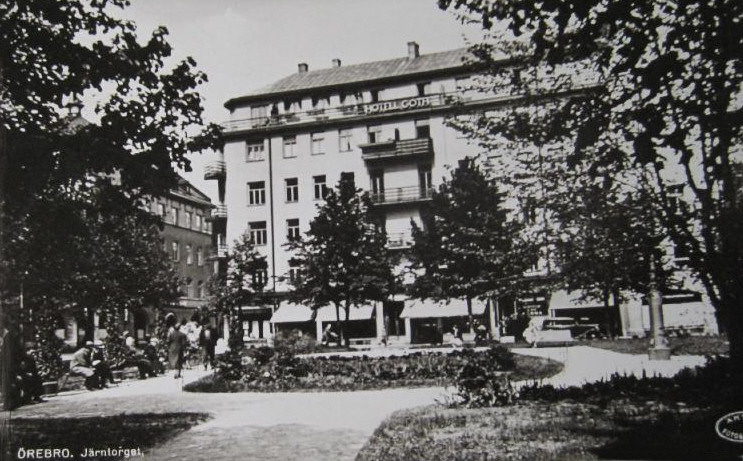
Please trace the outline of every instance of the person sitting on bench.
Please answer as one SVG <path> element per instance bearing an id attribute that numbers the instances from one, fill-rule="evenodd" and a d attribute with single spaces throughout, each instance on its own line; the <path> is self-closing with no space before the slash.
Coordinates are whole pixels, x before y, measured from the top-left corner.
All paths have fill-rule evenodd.
<path id="1" fill-rule="evenodd" d="M 87 341 L 84 346 L 77 351 L 73 356 L 70 362 L 70 372 L 81 376 L 85 377 L 85 386 L 89 391 L 100 387 L 101 383 L 101 378 L 100 373 L 96 368 L 93 362 L 93 341 Z"/>

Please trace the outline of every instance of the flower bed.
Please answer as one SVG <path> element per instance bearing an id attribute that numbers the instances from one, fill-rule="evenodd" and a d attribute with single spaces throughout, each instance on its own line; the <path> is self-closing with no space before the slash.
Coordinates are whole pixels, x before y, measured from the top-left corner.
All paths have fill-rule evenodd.
<path id="1" fill-rule="evenodd" d="M 210 376 L 186 386 L 185 390 L 195 392 L 239 392 L 243 391 L 264 392 L 289 391 L 342 391 L 410 387 L 447 386 L 455 383 L 460 372 L 469 363 L 485 364 L 489 373 L 517 372 L 513 379 L 546 377 L 534 375 L 534 369 L 524 370 L 519 368 L 517 360 L 507 349 L 496 347 L 485 351 L 476 352 L 470 349 L 457 350 L 448 352 L 418 352 L 402 356 L 382 357 L 370 357 L 365 355 L 354 357 L 297 357 L 289 352 L 262 348 L 248 351 L 238 368 L 232 367 L 225 373 Z M 559 367 L 543 367 L 540 361 L 538 371 L 553 374 L 559 371 Z"/>

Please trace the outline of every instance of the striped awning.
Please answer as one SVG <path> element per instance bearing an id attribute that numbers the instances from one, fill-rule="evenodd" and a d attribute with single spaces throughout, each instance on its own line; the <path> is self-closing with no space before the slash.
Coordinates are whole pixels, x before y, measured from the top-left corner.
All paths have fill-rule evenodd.
<path id="1" fill-rule="evenodd" d="M 352 306 L 350 310 L 349 320 L 367 320 L 371 318 L 374 311 L 374 307 L 370 305 L 364 305 L 362 306 Z M 335 306 L 328 305 L 320 308 L 317 312 L 316 320 L 325 321 L 336 321 L 337 319 Z M 345 309 L 341 308 L 340 311 L 341 320 L 345 320 Z"/>
<path id="2" fill-rule="evenodd" d="M 304 305 L 289 303 L 282 303 L 273 315 L 270 321 L 272 323 L 299 323 L 311 321 L 314 317 L 314 313 L 310 307 Z"/>
<path id="3" fill-rule="evenodd" d="M 411 300 L 407 302 L 405 307 L 400 315 L 403 318 L 433 318 L 456 317 L 464 317 L 468 316 L 467 303 L 465 299 L 452 299 L 445 301 L 436 301 L 429 299 L 423 300 Z M 485 302 L 477 300 L 472 300 L 472 311 L 473 315 L 482 315 L 485 311 L 486 306 Z"/>

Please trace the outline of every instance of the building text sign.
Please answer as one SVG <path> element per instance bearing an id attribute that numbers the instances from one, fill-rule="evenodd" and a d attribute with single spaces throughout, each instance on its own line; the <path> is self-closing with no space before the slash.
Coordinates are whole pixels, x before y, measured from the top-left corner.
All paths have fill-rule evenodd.
<path id="1" fill-rule="evenodd" d="M 368 104 L 364 106 L 364 112 L 366 115 L 383 113 L 428 107 L 432 104 L 429 96 L 423 96 L 419 97 L 398 100 L 381 102 Z"/>

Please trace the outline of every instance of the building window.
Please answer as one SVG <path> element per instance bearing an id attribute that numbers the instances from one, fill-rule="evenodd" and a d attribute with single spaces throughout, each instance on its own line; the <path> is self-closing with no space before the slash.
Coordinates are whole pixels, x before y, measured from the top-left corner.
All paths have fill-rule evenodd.
<path id="1" fill-rule="evenodd" d="M 205 298 L 205 294 L 203 281 L 198 281 L 197 286 L 197 296 L 200 300 L 201 299 Z"/>
<path id="2" fill-rule="evenodd" d="M 416 85 L 417 89 L 417 95 L 420 96 L 424 96 L 428 94 L 430 89 L 431 83 L 429 82 L 425 82 L 423 83 L 419 83 Z"/>
<path id="3" fill-rule="evenodd" d="M 371 190 L 372 194 L 372 200 L 376 202 L 384 201 L 384 193 L 385 189 L 384 180 L 384 171 L 380 169 L 370 171 Z"/>
<path id="4" fill-rule="evenodd" d="M 319 97 L 314 97 L 312 101 L 313 107 L 313 109 L 320 111 L 329 108 L 330 104 L 329 98 L 326 96 L 323 96 Z"/>
<path id="5" fill-rule="evenodd" d="M 201 231 L 202 229 L 202 217 L 200 214 L 196 214 L 195 219 L 195 229 Z"/>
<path id="6" fill-rule="evenodd" d="M 298 188 L 298 178 L 288 178 L 285 180 L 286 192 L 286 202 L 297 202 L 299 197 Z"/>
<path id="7" fill-rule="evenodd" d="M 352 130 L 348 129 L 343 130 L 339 130 L 339 152 L 347 152 L 352 150 Z"/>
<path id="8" fill-rule="evenodd" d="M 255 245 L 266 245 L 267 241 L 267 229 L 265 220 L 258 222 L 249 222 L 249 233 L 251 241 Z"/>
<path id="9" fill-rule="evenodd" d="M 172 261 L 178 262 L 180 258 L 179 251 L 179 245 L 177 241 L 173 241 L 171 244 L 171 257 Z"/>
<path id="10" fill-rule="evenodd" d="M 326 175 L 313 176 L 314 184 L 314 196 L 315 200 L 323 200 L 326 196 L 328 192 L 326 181 Z"/>
<path id="11" fill-rule="evenodd" d="M 189 266 L 193 264 L 193 249 L 191 244 L 187 244 L 186 247 L 186 262 Z"/>
<path id="12" fill-rule="evenodd" d="M 285 100 L 284 103 L 284 111 L 287 113 L 292 113 L 301 111 L 301 101 L 297 100 Z"/>
<path id="13" fill-rule="evenodd" d="M 299 279 L 299 272 L 298 268 L 294 267 L 291 267 L 288 272 L 288 278 L 290 283 L 295 284 Z"/>
<path id="14" fill-rule="evenodd" d="M 265 181 L 249 182 L 248 185 L 248 205 L 265 205 Z"/>
<path id="15" fill-rule="evenodd" d="M 297 156 L 296 145 L 296 136 L 283 137 L 283 154 L 284 158 L 293 158 Z"/>
<path id="16" fill-rule="evenodd" d="M 375 90 L 370 90 L 370 92 L 371 102 L 374 103 L 379 102 L 380 98 L 380 90 L 374 89 Z"/>
<path id="17" fill-rule="evenodd" d="M 199 267 L 203 266 L 204 262 L 203 251 L 202 247 L 198 247 L 197 250 L 196 254 L 197 260 L 197 264 Z"/>
<path id="18" fill-rule="evenodd" d="M 425 165 L 420 165 L 418 169 L 419 178 L 420 198 L 430 198 L 432 195 L 432 169 L 430 163 Z"/>
<path id="19" fill-rule="evenodd" d="M 190 229 L 192 226 L 192 212 L 186 212 L 185 215 L 185 227 Z"/>
<path id="20" fill-rule="evenodd" d="M 265 148 L 263 140 L 259 141 L 246 141 L 246 162 L 256 161 L 260 161 L 264 160 L 265 156 Z"/>
<path id="21" fill-rule="evenodd" d="M 382 127 L 378 125 L 373 126 L 368 126 L 368 142 L 371 144 L 376 143 L 381 141 L 382 133 Z"/>
<path id="22" fill-rule="evenodd" d="M 268 110 L 267 106 L 252 106 L 251 109 L 251 118 L 255 126 L 256 125 L 265 124 L 267 121 Z"/>
<path id="23" fill-rule="evenodd" d="M 430 123 L 428 119 L 420 119 L 415 121 L 416 138 L 420 139 L 423 138 L 430 138 Z"/>
<path id="24" fill-rule="evenodd" d="M 287 239 L 291 241 L 294 240 L 298 240 L 300 237 L 299 219 L 289 219 L 285 222 L 287 222 Z"/>
<path id="25" fill-rule="evenodd" d="M 324 133 L 311 133 L 311 153 L 314 155 L 322 154 L 325 152 L 324 141 Z"/>
<path id="26" fill-rule="evenodd" d="M 166 215 L 165 208 L 165 204 L 161 203 L 160 203 L 158 204 L 157 205 L 157 212 L 158 216 L 165 217 Z"/>
<path id="27" fill-rule="evenodd" d="M 179 211 L 177 208 L 173 207 L 172 209 L 171 207 L 171 221 L 173 225 L 178 225 L 179 221 Z"/>
<path id="28" fill-rule="evenodd" d="M 252 273 L 253 286 L 257 288 L 258 287 L 266 287 L 268 280 L 268 274 L 267 269 L 259 269 Z"/>
<path id="29" fill-rule="evenodd" d="M 193 280 L 188 280 L 187 283 L 187 293 L 186 293 L 188 298 L 194 298 L 195 296 L 195 284 Z"/>

